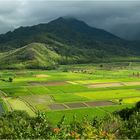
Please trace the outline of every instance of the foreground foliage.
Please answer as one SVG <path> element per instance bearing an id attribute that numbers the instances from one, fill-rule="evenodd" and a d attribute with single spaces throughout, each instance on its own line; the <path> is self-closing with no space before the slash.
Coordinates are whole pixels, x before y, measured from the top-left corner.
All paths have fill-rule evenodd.
<path id="1" fill-rule="evenodd" d="M 87 121 L 86 116 L 85 119 L 84 117 L 82 122 L 78 122 L 76 116 L 73 117 L 73 121 L 67 125 L 63 122 L 65 122 L 65 117 L 62 117 L 61 121 L 55 127 L 50 124 L 47 120 L 47 117 L 42 113 L 38 113 L 36 117 L 30 117 L 27 113 L 20 111 L 9 112 L 5 114 L 3 114 L 0 118 L 0 138 L 3 139 L 15 139 L 30 138 L 34 139 L 36 138 L 57 139 L 104 139 L 131 138 L 136 139 L 140 138 L 140 107 L 138 102 L 135 107 L 131 109 L 124 109 L 109 116 L 107 116 L 103 119 L 98 120 L 100 119 L 95 118 L 91 121 Z"/>

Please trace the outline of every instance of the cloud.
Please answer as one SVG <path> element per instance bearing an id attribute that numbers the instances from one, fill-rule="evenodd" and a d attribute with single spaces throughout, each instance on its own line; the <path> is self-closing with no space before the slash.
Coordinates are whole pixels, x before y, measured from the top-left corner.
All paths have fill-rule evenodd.
<path id="1" fill-rule="evenodd" d="M 130 23 L 128 24 L 140 23 L 140 2 L 139 0 L 131 1 L 125 0 L 121 1 L 115 0 L 97 0 L 99 1 L 91 0 L 38 0 L 0 0 L 0 33 L 4 33 L 20 26 L 34 25 L 36 24 L 48 22 L 52 20 L 61 16 L 70 16 L 86 21 L 89 25 L 100 28 L 103 28 L 109 31 L 115 31 L 114 27 L 120 24 L 125 24 Z"/>

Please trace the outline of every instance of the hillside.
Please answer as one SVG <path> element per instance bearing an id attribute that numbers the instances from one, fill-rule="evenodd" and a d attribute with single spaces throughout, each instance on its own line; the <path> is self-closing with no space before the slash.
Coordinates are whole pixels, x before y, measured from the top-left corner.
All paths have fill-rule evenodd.
<path id="1" fill-rule="evenodd" d="M 87 63 L 111 61 L 115 58 L 117 61 L 121 61 L 129 59 L 129 61 L 131 57 L 140 57 L 140 51 L 139 42 L 132 42 L 124 40 L 104 30 L 91 27 L 82 21 L 76 19 L 70 18 L 60 18 L 45 24 L 41 24 L 29 27 L 21 27 L 17 29 L 12 32 L 11 31 L 5 34 L 0 35 L 0 60 L 1 68 L 15 68 L 19 67 L 30 68 L 44 68 L 53 67 L 59 64 Z M 38 44 L 33 42 L 38 42 Z M 139 61 L 139 59 L 136 60 Z"/>
<path id="2" fill-rule="evenodd" d="M 59 64 L 66 64 L 83 63 L 87 63 L 92 62 L 91 57 L 93 58 L 93 62 L 97 61 L 98 59 L 95 52 L 94 53 L 92 52 L 89 53 L 86 49 L 79 49 L 72 47 L 70 48 L 69 46 L 65 45 L 62 44 L 56 41 L 55 42 L 50 40 L 51 41 L 46 44 L 42 43 L 31 43 L 23 47 L 12 50 L 6 52 L 0 53 L 0 69 L 15 69 L 30 68 L 39 69 L 37 68 L 44 69 L 52 69 L 56 68 Z M 99 58 L 102 59 L 102 58 L 103 57 Z"/>
<path id="3" fill-rule="evenodd" d="M 34 43 L 30 44 L 21 48 L 11 51 L 4 53 L 0 55 L 0 68 L 11 68 L 9 69 L 16 68 L 49 68 L 47 69 L 51 68 L 57 64 L 60 59 L 60 56 L 58 54 L 51 50 L 47 48 L 48 47 L 44 44 L 37 43 Z"/>

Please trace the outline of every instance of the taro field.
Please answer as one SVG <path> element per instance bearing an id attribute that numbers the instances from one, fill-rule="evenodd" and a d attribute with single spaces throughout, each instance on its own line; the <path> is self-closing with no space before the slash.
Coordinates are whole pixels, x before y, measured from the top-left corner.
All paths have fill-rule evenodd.
<path id="1" fill-rule="evenodd" d="M 109 115 L 110 113 L 120 109 L 128 107 L 132 107 L 136 102 L 140 101 L 140 63 L 126 62 L 128 63 L 117 63 L 99 64 L 79 65 L 75 65 L 61 66 L 56 70 L 0 70 L 0 114 L 5 111 L 19 110 L 23 110 L 27 112 L 30 116 L 35 116 L 38 111 L 46 113 L 49 121 L 55 124 L 65 115 L 65 122 L 69 122 L 75 115 L 80 121 L 86 115 L 88 119 L 92 119 L 95 117 L 102 117 L 105 115 Z"/>

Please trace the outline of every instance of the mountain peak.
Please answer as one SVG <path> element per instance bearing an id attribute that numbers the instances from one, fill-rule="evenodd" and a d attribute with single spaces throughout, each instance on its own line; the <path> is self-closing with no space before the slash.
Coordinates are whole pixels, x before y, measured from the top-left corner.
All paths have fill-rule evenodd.
<path id="1" fill-rule="evenodd" d="M 65 16 L 66 17 L 60 17 L 55 19 L 54 21 L 75 21 L 73 20 L 77 21 L 79 20 L 73 17 L 69 17 Z"/>
<path id="2" fill-rule="evenodd" d="M 78 24 L 76 25 L 81 24 L 85 25 L 83 26 L 88 25 L 86 23 L 80 20 L 73 17 L 60 17 L 48 23 L 51 24 L 61 24 L 59 23 L 63 24 L 61 23 L 66 24 Z"/>
<path id="3" fill-rule="evenodd" d="M 61 40 L 67 40 L 69 42 L 75 42 L 75 40 L 79 40 L 79 36 L 82 41 L 84 39 L 89 40 L 89 38 L 94 42 L 99 41 L 108 42 L 110 43 L 115 41 L 119 41 L 122 40 L 118 37 L 102 29 L 95 28 L 90 26 L 86 23 L 85 22 L 75 18 L 71 17 L 60 17 L 52 21 L 47 24 L 48 25 L 47 28 L 48 32 L 49 32 L 55 36 L 59 37 L 60 38 L 61 36 Z M 87 45 L 87 44 L 88 43 L 84 44 Z"/>

